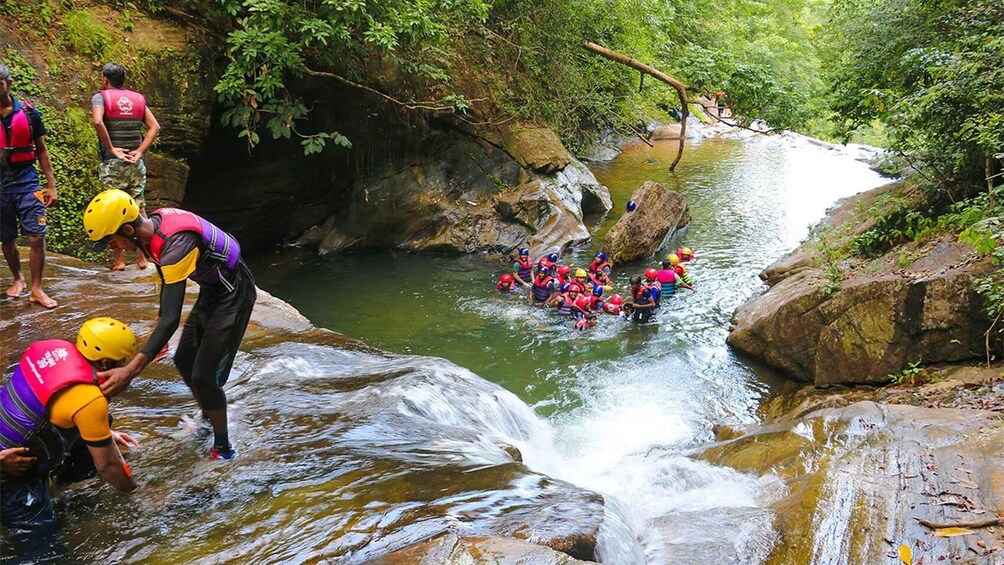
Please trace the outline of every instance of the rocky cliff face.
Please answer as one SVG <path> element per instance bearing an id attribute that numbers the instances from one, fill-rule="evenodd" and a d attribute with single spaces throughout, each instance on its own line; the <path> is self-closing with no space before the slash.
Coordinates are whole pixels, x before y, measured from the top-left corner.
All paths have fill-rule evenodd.
<path id="1" fill-rule="evenodd" d="M 927 364 L 960 361 L 982 357 L 986 346 L 983 334 L 990 322 L 985 315 L 981 298 L 975 293 L 973 279 L 994 268 L 987 259 L 979 259 L 969 247 L 958 242 L 949 234 L 898 248 L 874 260 L 828 257 L 818 238 L 828 238 L 827 248 L 838 249 L 842 241 L 869 228 L 872 206 L 881 195 L 903 189 L 897 184 L 854 197 L 834 210 L 822 233 L 764 271 L 762 275 L 771 289 L 736 310 L 728 344 L 781 370 L 794 379 L 820 385 L 885 382 L 911 363 Z"/>

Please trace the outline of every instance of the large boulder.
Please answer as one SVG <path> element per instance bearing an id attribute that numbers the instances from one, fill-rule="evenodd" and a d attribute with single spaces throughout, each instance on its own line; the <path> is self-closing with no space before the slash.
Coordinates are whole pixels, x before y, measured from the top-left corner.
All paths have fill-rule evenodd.
<path id="1" fill-rule="evenodd" d="M 563 169 L 573 160 L 556 133 L 552 129 L 527 126 L 518 126 L 510 129 L 503 139 L 503 143 L 506 150 L 522 166 L 533 171 L 545 174 L 553 174 Z"/>
<path id="2" fill-rule="evenodd" d="M 616 263 L 646 258 L 655 253 L 678 230 L 688 226 L 690 219 L 690 213 L 685 197 L 679 192 L 668 190 L 661 184 L 647 180 L 630 198 L 638 204 L 635 211 L 624 214 L 606 235 L 604 247 L 611 261 Z"/>
<path id="3" fill-rule="evenodd" d="M 387 247 L 416 251 L 463 253 L 483 251 L 506 252 L 522 244 L 530 247 L 534 254 L 557 251 L 588 240 L 590 235 L 583 221 L 584 213 L 610 210 L 612 205 L 608 189 L 600 184 L 583 164 L 574 159 L 554 175 L 537 175 L 523 170 L 503 152 L 468 141 L 460 141 L 446 148 L 445 152 L 410 164 L 398 170 L 366 180 L 355 189 L 357 195 L 344 212 L 330 216 L 323 223 L 310 227 L 300 236 L 294 245 L 315 246 L 322 255 L 354 247 Z"/>
<path id="4" fill-rule="evenodd" d="M 995 268 L 988 259 L 979 259 L 971 248 L 946 236 L 929 241 L 908 244 L 874 260 L 855 258 L 828 259 L 820 251 L 818 240 L 811 240 L 761 273 L 771 287 L 768 291 L 749 300 L 735 312 L 728 343 L 739 350 L 782 371 L 793 379 L 818 385 L 886 383 L 908 365 L 956 362 L 980 357 L 986 350 L 985 332 L 990 323 L 973 281 Z M 887 186 L 844 203 L 834 211 L 827 223 L 833 230 L 825 230 L 814 237 L 833 237 L 826 246 L 834 249 L 875 221 L 864 221 L 857 215 L 880 195 L 891 191 Z"/>
<path id="5" fill-rule="evenodd" d="M 785 417 L 744 436 L 704 448 L 698 458 L 759 476 L 780 477 L 788 488 L 769 505 L 775 516 L 776 542 L 766 564 L 819 563 L 835 557 L 844 563 L 889 563 L 901 544 L 911 547 L 915 563 L 963 562 L 980 563 L 1000 562 L 1002 536 L 999 528 L 978 528 L 957 537 L 940 537 L 918 520 L 941 524 L 985 520 L 1004 513 L 1004 428 L 998 414 L 973 410 L 931 409 L 864 401 Z"/>

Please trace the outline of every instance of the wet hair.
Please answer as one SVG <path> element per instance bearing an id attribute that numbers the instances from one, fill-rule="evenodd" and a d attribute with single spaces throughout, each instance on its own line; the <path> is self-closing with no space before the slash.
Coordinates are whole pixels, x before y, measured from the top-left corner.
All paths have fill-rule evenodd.
<path id="1" fill-rule="evenodd" d="M 663 269 L 667 269 L 671 267 L 671 262 L 667 260 L 663 260 L 661 263 L 661 265 Z"/>
<path id="2" fill-rule="evenodd" d="M 115 88 L 120 88 L 124 85 L 127 73 L 125 67 L 118 63 L 110 62 L 103 65 L 101 71 L 103 76 L 108 79 L 109 83 Z"/>
<path id="3" fill-rule="evenodd" d="M 0 62 L 0 80 L 5 81 L 12 81 L 12 76 L 10 70 L 6 64 Z"/>
<path id="4" fill-rule="evenodd" d="M 635 285 L 633 284 L 638 284 L 640 285 L 642 281 L 641 277 L 636 275 L 637 276 L 632 276 L 630 280 L 630 284 Z"/>

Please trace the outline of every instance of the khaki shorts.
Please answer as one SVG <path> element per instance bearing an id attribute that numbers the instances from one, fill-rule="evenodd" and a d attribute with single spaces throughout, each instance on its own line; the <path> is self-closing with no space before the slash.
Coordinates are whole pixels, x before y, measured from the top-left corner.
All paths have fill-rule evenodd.
<path id="1" fill-rule="evenodd" d="M 109 159 L 101 162 L 99 166 L 99 180 L 106 189 L 118 189 L 129 193 L 136 201 L 141 211 L 145 213 L 145 202 L 146 168 L 142 159 L 134 164 L 118 159 Z"/>

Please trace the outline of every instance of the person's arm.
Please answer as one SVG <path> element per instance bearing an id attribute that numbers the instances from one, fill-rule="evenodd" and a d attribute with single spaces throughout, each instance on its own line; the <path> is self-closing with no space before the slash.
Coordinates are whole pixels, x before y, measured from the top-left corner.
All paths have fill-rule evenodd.
<path id="1" fill-rule="evenodd" d="M 163 285 L 161 292 L 160 313 L 156 327 L 140 352 L 136 354 L 126 366 L 112 369 L 98 373 L 101 390 L 107 397 L 113 397 L 127 388 L 131 382 L 157 355 L 167 343 L 179 326 L 186 288 L 186 281 L 182 280 L 174 283 Z"/>
<path id="2" fill-rule="evenodd" d="M 107 445 L 96 446 L 89 444 L 87 446 L 99 475 L 103 480 L 118 490 L 124 492 L 130 492 L 138 488 L 138 483 L 133 479 L 131 470 L 122 457 L 115 443 L 109 439 Z"/>
<path id="3" fill-rule="evenodd" d="M 46 207 L 51 206 L 56 203 L 57 199 L 55 178 L 50 156 L 44 138 L 44 134 L 34 139 L 36 152 L 40 167 L 46 179 L 47 186 L 44 190 L 44 197 L 43 202 Z"/>
<path id="4" fill-rule="evenodd" d="M 128 160 L 128 155 L 125 150 L 113 146 L 109 133 L 103 119 L 104 113 L 104 105 L 92 105 L 92 123 L 101 144 L 115 157 L 121 160 Z"/>
<path id="5" fill-rule="evenodd" d="M 141 144 L 138 149 L 128 152 L 134 163 L 142 158 L 156 138 L 160 130 L 159 123 L 148 106 L 145 110 L 143 123 L 148 128 Z"/>

